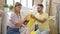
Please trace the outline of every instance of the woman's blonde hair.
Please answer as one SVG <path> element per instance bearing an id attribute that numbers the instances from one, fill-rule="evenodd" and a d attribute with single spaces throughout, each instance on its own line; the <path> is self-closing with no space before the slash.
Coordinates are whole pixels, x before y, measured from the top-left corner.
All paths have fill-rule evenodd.
<path id="1" fill-rule="evenodd" d="M 17 10 L 16 12 L 15 7 L 20 6 L 22 6 L 22 4 L 18 2 L 16 2 L 14 6 L 14 9 L 13 9 L 16 14 Z"/>

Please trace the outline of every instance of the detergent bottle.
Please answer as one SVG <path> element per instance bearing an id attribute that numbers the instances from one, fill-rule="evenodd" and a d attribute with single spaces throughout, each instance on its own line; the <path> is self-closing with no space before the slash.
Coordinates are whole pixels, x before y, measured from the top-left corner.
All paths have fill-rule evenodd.
<path id="1" fill-rule="evenodd" d="M 36 34 L 36 31 L 33 30 L 33 32 L 32 30 L 30 34 Z"/>
<path id="2" fill-rule="evenodd" d="M 40 30 L 38 28 L 36 31 L 36 34 L 41 34 Z"/>
<path id="3" fill-rule="evenodd" d="M 36 34 L 41 34 L 41 33 L 39 29 L 38 24 L 35 24 L 35 28 Z"/>

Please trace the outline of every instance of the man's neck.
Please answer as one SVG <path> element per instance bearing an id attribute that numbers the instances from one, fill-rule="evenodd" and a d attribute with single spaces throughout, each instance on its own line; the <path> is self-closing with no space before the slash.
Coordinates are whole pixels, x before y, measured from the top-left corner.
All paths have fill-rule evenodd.
<path id="1" fill-rule="evenodd" d="M 41 14 L 43 14 L 43 11 L 38 12 Z"/>

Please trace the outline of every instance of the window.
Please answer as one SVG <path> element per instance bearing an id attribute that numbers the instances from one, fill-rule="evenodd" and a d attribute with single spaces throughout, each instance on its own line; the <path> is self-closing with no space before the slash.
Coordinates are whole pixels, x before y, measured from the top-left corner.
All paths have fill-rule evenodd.
<path id="1" fill-rule="evenodd" d="M 16 2 L 20 2 L 22 5 L 22 6 L 30 8 L 32 8 L 34 1 L 35 0 L 6 0 L 8 5 L 12 5 L 16 3 Z"/>
<path id="2" fill-rule="evenodd" d="M 19 2 L 21 1 L 19 0 L 14 0 L 14 3 Z"/>
<path id="3" fill-rule="evenodd" d="M 32 1 L 33 0 L 28 0 L 28 8 L 32 8 L 32 3 L 33 5 Z"/>
<path id="4" fill-rule="evenodd" d="M 13 0 L 7 0 L 7 4 L 9 5 L 13 5 Z"/>
<path id="5" fill-rule="evenodd" d="M 28 0 L 21 0 L 21 2 L 22 6 L 26 7 L 27 6 L 27 2 L 26 1 Z"/>
<path id="6" fill-rule="evenodd" d="M 44 0 L 42 3 L 44 7 L 43 11 L 44 11 L 45 13 L 46 9 L 47 0 Z"/>

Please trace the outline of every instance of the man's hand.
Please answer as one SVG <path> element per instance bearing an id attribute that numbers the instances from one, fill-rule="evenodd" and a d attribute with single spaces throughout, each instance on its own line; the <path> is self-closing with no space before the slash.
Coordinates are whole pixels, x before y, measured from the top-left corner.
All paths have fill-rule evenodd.
<path id="1" fill-rule="evenodd" d="M 37 18 L 33 15 L 30 16 L 34 19 L 35 19 Z"/>

